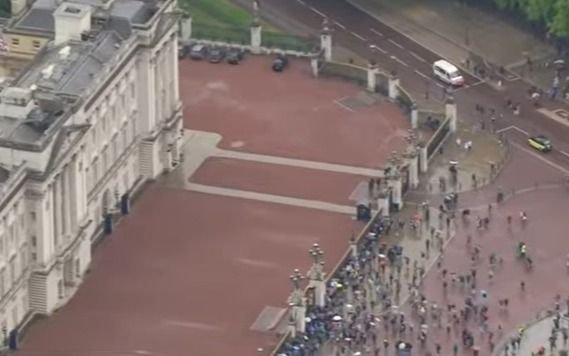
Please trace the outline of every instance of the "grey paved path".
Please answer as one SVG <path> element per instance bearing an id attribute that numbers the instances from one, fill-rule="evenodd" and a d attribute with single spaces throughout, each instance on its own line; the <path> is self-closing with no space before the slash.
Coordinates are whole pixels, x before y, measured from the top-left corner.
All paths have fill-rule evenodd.
<path id="1" fill-rule="evenodd" d="M 553 317 L 547 317 L 535 322 L 527 327 L 525 335 L 522 341 L 518 355 L 531 355 L 536 352 L 543 346 L 547 351 L 551 351 L 549 347 L 549 338 L 551 334 L 552 327 L 554 326 Z M 568 351 L 569 349 L 567 345 L 563 345 L 562 333 L 557 333 L 557 351 Z M 496 350 L 495 356 L 499 356 L 504 355 L 503 347 Z M 567 329 L 568 325 L 567 319 L 562 319 L 560 326 Z"/>
<path id="2" fill-rule="evenodd" d="M 222 137 L 215 133 L 191 130 L 186 130 L 184 148 L 184 161 L 178 171 L 168 177 L 164 184 L 168 186 L 183 187 L 188 190 L 209 194 L 219 195 L 306 208 L 351 215 L 355 215 L 355 207 L 314 200 L 296 198 L 272 194 L 267 194 L 249 191 L 194 183 L 189 182 L 189 179 L 208 157 L 217 157 L 251 161 L 263 163 L 296 167 L 358 175 L 382 177 L 384 173 L 380 170 L 296 159 L 225 150 L 216 148 Z"/>
<path id="3" fill-rule="evenodd" d="M 360 175 L 378 177 L 383 177 L 383 170 L 358 167 L 336 164 L 289 158 L 250 153 L 218 149 L 214 153 L 215 157 L 227 158 L 251 161 L 303 168 L 314 169 L 334 172 Z"/>
<path id="4" fill-rule="evenodd" d="M 352 215 L 355 215 L 355 206 L 345 206 L 326 202 L 288 197 L 284 196 L 254 192 L 228 188 L 212 186 L 194 183 L 187 183 L 184 188 L 192 191 L 204 193 L 259 201 L 264 202 L 272 203 L 319 210 L 330 212 Z"/>

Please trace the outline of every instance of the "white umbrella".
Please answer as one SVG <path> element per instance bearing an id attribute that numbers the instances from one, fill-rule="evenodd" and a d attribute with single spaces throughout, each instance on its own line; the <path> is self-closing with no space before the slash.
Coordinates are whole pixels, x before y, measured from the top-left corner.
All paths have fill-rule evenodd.
<path id="1" fill-rule="evenodd" d="M 337 322 L 342 321 L 343 318 L 341 316 L 337 315 L 335 315 L 332 319 L 332 320 Z"/>

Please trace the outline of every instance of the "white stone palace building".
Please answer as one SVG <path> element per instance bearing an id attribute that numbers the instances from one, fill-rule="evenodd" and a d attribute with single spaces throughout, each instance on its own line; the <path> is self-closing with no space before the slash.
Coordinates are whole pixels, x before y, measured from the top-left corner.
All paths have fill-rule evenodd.
<path id="1" fill-rule="evenodd" d="M 110 226 L 109 222 L 128 209 L 128 201 L 145 182 L 174 167 L 179 160 L 183 132 L 181 106 L 178 87 L 176 0 L 170 0 L 38 0 L 32 4 L 13 0 L 13 9 L 17 10 L 4 32 L 4 40 L 13 54 L 24 48 L 37 50 L 27 67 L 16 76 L 3 82 L 0 93 L 0 327 L 5 333 L 20 327 L 33 313 L 49 314 L 66 302 L 81 282 L 90 264 L 92 244 Z"/>

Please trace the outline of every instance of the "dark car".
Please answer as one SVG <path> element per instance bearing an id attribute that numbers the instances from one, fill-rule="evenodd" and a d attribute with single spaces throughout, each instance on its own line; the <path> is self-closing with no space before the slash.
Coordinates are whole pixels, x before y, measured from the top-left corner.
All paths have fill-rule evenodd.
<path id="1" fill-rule="evenodd" d="M 542 135 L 536 135 L 538 136 L 533 136 L 528 139 L 528 144 L 533 148 L 539 151 L 544 152 L 548 152 L 552 151 L 553 147 L 551 141 L 546 137 Z"/>
<path id="2" fill-rule="evenodd" d="M 242 50 L 234 48 L 235 49 L 230 49 L 227 54 L 227 62 L 234 65 L 239 64 L 243 58 L 244 54 Z"/>
<path id="3" fill-rule="evenodd" d="M 226 54 L 225 49 L 218 47 L 213 47 L 209 52 L 208 57 L 208 61 L 211 63 L 220 63 L 224 59 Z"/>
<path id="4" fill-rule="evenodd" d="M 208 47 L 205 45 L 201 44 L 197 44 L 192 47 L 191 46 L 190 54 L 190 58 L 194 60 L 202 60 L 206 58 L 208 54 Z"/>
<path id="5" fill-rule="evenodd" d="M 186 45 L 179 44 L 178 47 L 178 59 L 182 59 L 186 57 L 189 53 L 190 51 L 190 47 Z"/>
<path id="6" fill-rule="evenodd" d="M 273 61 L 272 67 L 273 71 L 278 72 L 282 72 L 288 65 L 288 59 L 283 55 L 278 55 Z"/>

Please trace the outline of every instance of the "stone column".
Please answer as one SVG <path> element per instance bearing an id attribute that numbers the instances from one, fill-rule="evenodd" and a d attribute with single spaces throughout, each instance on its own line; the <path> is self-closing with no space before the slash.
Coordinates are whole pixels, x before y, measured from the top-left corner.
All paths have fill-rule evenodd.
<path id="1" fill-rule="evenodd" d="M 421 173 L 427 173 L 428 171 L 428 155 L 427 148 L 425 147 L 420 147 L 419 152 L 419 169 Z"/>
<path id="2" fill-rule="evenodd" d="M 167 69 L 171 76 L 172 85 L 169 89 L 171 90 L 171 104 L 174 110 L 178 104 L 180 99 L 179 96 L 179 73 L 177 51 L 178 51 L 177 47 L 176 38 L 171 43 L 173 53 L 170 57 L 171 63 L 171 67 Z"/>
<path id="3" fill-rule="evenodd" d="M 389 202 L 389 195 L 390 193 L 388 189 L 384 187 L 382 187 L 379 193 L 377 201 L 378 207 L 378 209 L 382 211 L 382 216 L 386 217 L 389 216 L 389 207 L 390 209 Z"/>
<path id="4" fill-rule="evenodd" d="M 398 156 L 396 152 L 393 152 L 389 160 L 389 163 L 385 170 L 385 176 L 387 180 L 388 184 L 392 191 L 391 196 L 392 202 L 400 211 L 403 207 L 402 190 L 402 178 L 400 170 L 401 159 Z"/>
<path id="5" fill-rule="evenodd" d="M 412 152 L 408 155 L 409 169 L 409 182 L 410 186 L 412 189 L 416 189 L 418 187 L 419 183 L 419 156 L 417 152 Z"/>
<path id="6" fill-rule="evenodd" d="M 54 240 L 56 252 L 60 242 L 62 226 L 61 221 L 61 187 L 60 182 L 61 176 L 56 176 L 53 186 L 54 186 L 53 206 L 54 226 Z"/>
<path id="7" fill-rule="evenodd" d="M 59 243 L 59 235 L 58 216 L 58 212 L 57 205 L 58 207 L 57 198 L 58 194 L 56 180 L 51 184 L 50 190 L 51 216 L 51 221 L 53 240 L 53 246 L 54 256 L 57 252 L 57 248 Z"/>
<path id="8" fill-rule="evenodd" d="M 318 56 L 313 56 L 310 61 L 312 73 L 315 78 L 317 78 L 319 74 L 319 65 Z"/>
<path id="9" fill-rule="evenodd" d="M 324 59 L 328 62 L 332 60 L 332 37 L 329 29 L 326 24 L 325 24 L 323 29 L 320 34 L 320 42 L 321 48 L 324 52 Z"/>
<path id="10" fill-rule="evenodd" d="M 395 100 L 399 95 L 399 89 L 398 87 L 400 82 L 395 73 L 392 73 L 389 78 L 388 83 L 388 95 L 390 99 Z"/>
<path id="11" fill-rule="evenodd" d="M 69 232 L 69 228 L 68 205 L 68 192 L 67 185 L 68 181 L 67 172 L 67 166 L 64 166 L 60 173 L 60 183 L 62 195 L 61 196 L 61 208 L 62 234 L 65 238 Z"/>
<path id="12" fill-rule="evenodd" d="M 65 200 L 65 207 L 66 229 L 66 235 L 69 236 L 73 233 L 72 218 L 72 214 L 76 210 L 72 208 L 74 196 L 73 198 L 73 191 L 71 177 L 72 173 L 71 164 L 67 164 L 64 170 L 65 182 L 65 187 L 64 185 L 65 192 L 64 196 Z"/>
<path id="13" fill-rule="evenodd" d="M 296 332 L 304 333 L 305 331 L 306 324 L 305 320 L 306 316 L 306 301 L 304 297 L 303 292 L 301 288 L 301 282 L 303 278 L 299 270 L 295 269 L 290 277 L 293 285 L 293 290 L 289 298 L 289 303 L 296 327 Z"/>
<path id="14" fill-rule="evenodd" d="M 295 311 L 296 324 L 297 332 L 303 333 L 304 335 L 306 328 L 306 305 L 304 300 L 302 303 L 297 305 L 294 307 Z"/>
<path id="15" fill-rule="evenodd" d="M 376 80 L 379 69 L 377 65 L 374 61 L 370 61 L 368 65 L 367 72 L 367 90 L 371 92 L 375 92 L 376 90 L 376 86 L 377 80 Z"/>
<path id="16" fill-rule="evenodd" d="M 358 258 L 358 249 L 357 242 L 355 236 L 352 236 L 349 243 L 349 246 L 352 257 L 357 260 Z"/>
<path id="17" fill-rule="evenodd" d="M 448 96 L 446 100 L 445 107 L 445 111 L 446 117 L 450 120 L 449 125 L 450 132 L 452 132 L 453 133 L 457 131 L 457 105 L 453 97 L 452 96 Z"/>
<path id="18" fill-rule="evenodd" d="M 190 16 L 185 17 L 185 15 L 180 21 L 179 25 L 180 27 L 180 34 L 182 41 L 186 41 L 190 39 L 192 34 L 192 17 Z"/>
<path id="19" fill-rule="evenodd" d="M 287 327 L 288 332 L 291 338 L 295 338 L 296 336 L 296 324 L 294 312 L 292 309 L 289 314 L 288 322 Z"/>
<path id="20" fill-rule="evenodd" d="M 417 129 L 418 127 L 418 106 L 415 104 L 417 103 L 413 103 L 411 107 L 411 128 L 413 129 Z"/>
<path id="21" fill-rule="evenodd" d="M 309 251 L 310 256 L 313 258 L 313 263 L 310 269 L 308 274 L 309 278 L 309 287 L 314 288 L 315 304 L 320 307 L 324 307 L 326 302 L 326 293 L 325 274 L 323 270 L 324 263 L 323 258 L 323 252 L 319 245 L 316 242 Z"/>
<path id="22" fill-rule="evenodd" d="M 78 166 L 76 156 L 74 156 L 70 165 L 69 174 L 70 200 L 70 205 L 71 209 L 70 214 L 70 220 L 71 232 L 73 233 L 77 225 L 78 217 L 80 213 L 79 201 L 79 197 L 77 195 L 77 175 L 79 174 L 78 170 Z"/>
<path id="23" fill-rule="evenodd" d="M 396 177 L 392 177 L 391 182 L 392 194 L 392 198 L 393 202 L 397 207 L 399 211 L 403 208 L 402 189 L 402 182 L 401 177 L 400 175 Z"/>
<path id="24" fill-rule="evenodd" d="M 252 53 L 257 54 L 261 53 L 262 35 L 262 27 L 258 21 L 253 21 L 253 22 L 250 27 L 250 31 L 251 51 Z"/>

